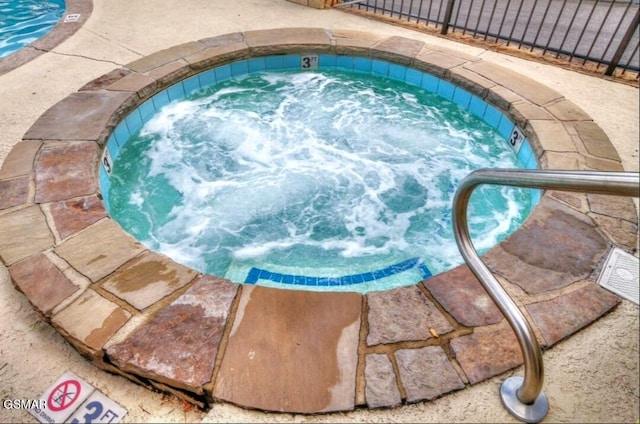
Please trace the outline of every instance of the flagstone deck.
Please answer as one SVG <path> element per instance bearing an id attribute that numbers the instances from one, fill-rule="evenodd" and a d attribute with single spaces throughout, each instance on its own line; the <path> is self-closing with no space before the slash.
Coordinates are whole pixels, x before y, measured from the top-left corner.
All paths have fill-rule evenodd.
<path id="1" fill-rule="evenodd" d="M 461 266 L 412 286 L 367 294 L 296 291 L 237 284 L 198 273 L 142 246 L 106 215 L 98 185 L 98 160 L 110 132 L 127 113 L 167 85 L 212 67 L 248 57 L 300 51 L 369 56 L 402 63 L 437 75 L 469 90 L 501 110 L 524 129 L 542 168 L 623 171 L 619 157 L 605 134 L 586 113 L 552 89 L 492 63 L 407 38 L 309 28 L 248 31 L 192 42 L 160 51 L 100 77 L 56 104 L 39 118 L 10 153 L 0 170 L 0 258 L 8 268 L 16 289 L 25 294 L 37 312 L 95 365 L 152 388 L 171 392 L 203 407 L 220 399 L 250 408 L 306 413 L 395 406 L 435 398 L 510 370 L 522 363 L 519 347 L 510 327 L 466 266 Z M 546 349 L 616 307 L 620 299 L 595 284 L 606 253 L 614 245 L 630 252 L 636 245 L 637 220 L 632 200 L 609 196 L 547 192 L 522 227 L 483 257 L 531 322 L 541 345 Z"/>

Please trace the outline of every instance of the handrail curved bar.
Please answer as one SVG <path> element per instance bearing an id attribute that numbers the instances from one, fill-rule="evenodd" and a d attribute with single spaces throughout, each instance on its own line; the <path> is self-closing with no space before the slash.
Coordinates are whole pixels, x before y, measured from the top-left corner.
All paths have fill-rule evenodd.
<path id="1" fill-rule="evenodd" d="M 486 184 L 566 191 L 640 197 L 640 174 L 626 172 L 500 169 L 480 169 L 471 173 L 462 181 L 455 194 L 453 202 L 453 228 L 457 245 L 466 263 L 506 318 L 518 338 L 524 361 L 524 378 L 515 376 L 504 381 L 501 388 L 501 397 L 504 405 L 512 415 L 525 422 L 537 422 L 542 420 L 548 412 L 548 402 L 542 390 L 544 373 L 541 349 L 531 328 L 523 314 L 492 273 L 480 258 L 471 241 L 467 220 L 467 206 L 472 193 L 477 186 Z"/>

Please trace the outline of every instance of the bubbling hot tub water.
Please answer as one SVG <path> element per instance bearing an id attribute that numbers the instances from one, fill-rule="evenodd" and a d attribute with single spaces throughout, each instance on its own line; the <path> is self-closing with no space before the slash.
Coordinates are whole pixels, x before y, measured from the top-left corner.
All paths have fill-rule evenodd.
<path id="1" fill-rule="evenodd" d="M 147 246 L 201 272 L 243 282 L 316 289 L 370 291 L 411 284 L 462 263 L 452 234 L 451 203 L 457 184 L 473 170 L 486 167 L 520 168 L 516 156 L 496 130 L 455 104 L 418 88 L 380 77 L 334 71 L 254 73 L 218 84 L 162 108 L 123 146 L 113 168 L 109 192 L 110 214 L 128 231 Z M 470 224 L 476 246 L 482 252 L 498 243 L 520 225 L 533 207 L 530 191 L 507 187 L 481 187 L 470 201 Z"/>

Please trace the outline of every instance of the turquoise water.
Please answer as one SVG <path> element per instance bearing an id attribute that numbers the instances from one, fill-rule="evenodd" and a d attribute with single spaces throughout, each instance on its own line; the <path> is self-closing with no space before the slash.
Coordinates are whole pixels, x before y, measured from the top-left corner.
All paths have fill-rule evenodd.
<path id="1" fill-rule="evenodd" d="M 16 0 L 0 1 L 0 58 L 4 57 L 19 50 L 29 44 L 48 33 L 57 23 L 63 16 L 65 9 L 65 2 L 62 0 Z"/>
<path id="2" fill-rule="evenodd" d="M 472 170 L 485 167 L 520 168 L 515 155 L 497 131 L 453 103 L 415 87 L 376 77 L 335 71 L 258 73 L 218 84 L 182 101 L 172 102 L 157 113 L 121 149 L 110 178 L 110 213 L 126 230 L 152 249 L 203 272 L 245 283 L 256 269 L 292 276 L 339 277 L 390 269 L 399 264 L 404 268 L 391 277 L 335 289 L 368 291 L 415 283 L 430 274 L 436 274 L 462 263 L 452 234 L 451 203 L 457 185 Z M 470 202 L 470 225 L 476 246 L 481 252 L 493 246 L 521 225 L 533 206 L 529 190 L 488 187 L 477 189 Z M 259 284 L 279 285 L 264 277 Z"/>

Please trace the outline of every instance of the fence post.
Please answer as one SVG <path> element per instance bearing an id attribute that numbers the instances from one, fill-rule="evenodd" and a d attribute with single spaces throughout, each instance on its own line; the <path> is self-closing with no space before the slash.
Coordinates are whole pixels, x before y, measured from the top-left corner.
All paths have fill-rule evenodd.
<path id="1" fill-rule="evenodd" d="M 635 16 L 627 30 L 618 47 L 612 59 L 605 72 L 605 75 L 609 76 L 613 75 L 614 71 L 617 66 L 633 35 L 637 28 L 639 23 L 640 9 L 637 9 Z"/>
<path id="2" fill-rule="evenodd" d="M 445 14 L 443 20 L 443 25 L 441 31 L 441 35 L 446 35 L 448 32 L 449 27 L 455 1 L 456 0 L 448 0 L 448 2 L 445 10 Z"/>

